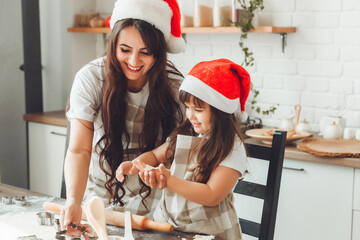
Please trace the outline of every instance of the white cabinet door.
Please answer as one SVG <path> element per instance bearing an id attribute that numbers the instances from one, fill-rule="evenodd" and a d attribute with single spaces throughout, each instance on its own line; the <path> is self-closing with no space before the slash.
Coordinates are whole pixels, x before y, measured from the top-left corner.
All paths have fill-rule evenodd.
<path id="1" fill-rule="evenodd" d="M 66 127 L 56 126 L 52 125 L 29 122 L 28 132 L 29 146 L 29 166 L 30 190 L 53 196 L 60 197 L 61 185 L 65 150 L 66 134 Z"/>
<path id="2" fill-rule="evenodd" d="M 360 240 L 360 211 L 354 211 L 353 214 L 353 233 L 352 240 Z"/>
<path id="3" fill-rule="evenodd" d="M 356 210 L 360 211 L 360 169 L 355 169 L 354 184 L 354 194 L 353 209 Z"/>
<path id="4" fill-rule="evenodd" d="M 281 185 L 275 234 L 274 239 L 279 240 L 318 240 L 322 239 L 331 240 L 351 240 L 353 183 L 354 169 L 352 168 L 285 159 Z M 294 169 L 286 169 L 287 166 Z"/>

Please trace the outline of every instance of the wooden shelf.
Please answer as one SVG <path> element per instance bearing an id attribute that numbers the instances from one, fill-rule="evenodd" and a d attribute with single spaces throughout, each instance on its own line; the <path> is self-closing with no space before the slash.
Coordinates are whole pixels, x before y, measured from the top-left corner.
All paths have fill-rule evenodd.
<path id="1" fill-rule="evenodd" d="M 201 34 L 208 33 L 240 33 L 241 31 L 239 28 L 235 27 L 186 27 L 182 28 L 182 33 L 197 33 Z M 249 32 L 258 33 L 291 33 L 296 32 L 296 28 L 294 27 L 283 27 L 263 26 L 257 26 L 253 29 L 249 30 Z"/>
<path id="2" fill-rule="evenodd" d="M 110 32 L 110 28 L 104 27 L 75 27 L 71 28 L 68 28 L 67 32 L 82 33 L 106 33 Z"/>
<path id="3" fill-rule="evenodd" d="M 182 34 L 191 33 L 199 34 L 214 33 L 239 33 L 241 32 L 239 28 L 233 27 L 186 27 L 182 28 Z M 296 32 L 296 28 L 294 27 L 284 27 L 264 26 L 257 26 L 253 29 L 249 30 L 249 32 L 258 33 L 292 33 Z M 68 28 L 68 32 L 81 33 L 106 33 L 110 32 L 110 28 L 104 27 L 97 28 L 85 27 L 81 27 L 76 28 Z"/>

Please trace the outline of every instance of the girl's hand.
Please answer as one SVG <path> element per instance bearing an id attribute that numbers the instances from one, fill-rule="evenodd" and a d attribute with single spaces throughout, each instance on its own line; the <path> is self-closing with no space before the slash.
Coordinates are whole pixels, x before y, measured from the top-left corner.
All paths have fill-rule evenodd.
<path id="1" fill-rule="evenodd" d="M 81 204 L 80 204 L 73 202 L 67 200 L 66 203 L 61 212 L 60 219 L 61 230 L 65 230 L 66 228 L 71 222 L 78 225 L 81 222 L 82 210 Z"/>
<path id="2" fill-rule="evenodd" d="M 166 185 L 167 177 L 170 176 L 170 171 L 162 164 L 159 165 L 159 168 L 153 169 L 149 171 L 146 170 L 146 164 L 140 161 L 134 161 L 134 164 L 140 171 L 139 175 L 142 180 L 144 183 L 152 188 L 160 189 L 160 190 L 166 187 Z"/>
<path id="3" fill-rule="evenodd" d="M 133 163 L 133 161 L 126 161 L 122 163 L 121 163 L 117 170 L 116 171 L 116 177 L 118 181 L 123 182 L 125 178 L 124 175 L 130 175 L 135 174 L 139 172 L 139 170 Z"/>

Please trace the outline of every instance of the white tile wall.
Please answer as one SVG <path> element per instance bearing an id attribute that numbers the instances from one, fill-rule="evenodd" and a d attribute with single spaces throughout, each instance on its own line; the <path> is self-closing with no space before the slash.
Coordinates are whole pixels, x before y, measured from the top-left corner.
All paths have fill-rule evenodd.
<path id="1" fill-rule="evenodd" d="M 266 124 L 278 125 L 282 117 L 292 114 L 294 104 L 302 104 L 300 119 L 306 118 L 311 124 L 314 130 L 319 130 L 318 124 L 321 118 L 326 115 L 341 115 L 345 117 L 349 126 L 360 127 L 360 0 L 268 0 L 264 2 L 265 9 L 255 18 L 259 25 L 292 26 L 297 27 L 297 33 L 287 34 L 285 53 L 281 54 L 281 40 L 279 34 L 250 33 L 246 44 L 254 52 L 255 60 L 255 66 L 247 69 L 250 73 L 255 87 L 260 91 L 259 104 L 265 108 L 271 105 L 276 105 L 278 109 L 274 115 L 269 117 L 261 116 Z M 169 54 L 169 59 L 173 62 L 184 75 L 198 62 L 218 58 L 227 58 L 241 65 L 242 60 L 242 53 L 238 45 L 239 34 L 186 34 L 187 47 L 183 54 Z M 115 0 L 96 0 L 96 7 L 99 13 L 111 13 Z M 249 111 L 251 115 L 257 115 Z"/>

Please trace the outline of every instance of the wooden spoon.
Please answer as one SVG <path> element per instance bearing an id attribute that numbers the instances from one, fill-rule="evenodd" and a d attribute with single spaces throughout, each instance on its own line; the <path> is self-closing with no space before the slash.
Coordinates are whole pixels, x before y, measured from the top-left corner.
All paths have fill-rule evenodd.
<path id="1" fill-rule="evenodd" d="M 301 106 L 298 104 L 294 106 L 295 113 L 294 122 L 294 126 L 293 128 L 295 131 L 297 124 L 298 126 L 300 113 L 301 109 Z"/>
<path id="2" fill-rule="evenodd" d="M 87 220 L 97 234 L 100 240 L 109 240 L 106 229 L 105 218 L 105 211 L 104 204 L 101 198 L 97 197 L 93 197 L 89 202 L 84 205 L 84 209 L 87 217 Z"/>

